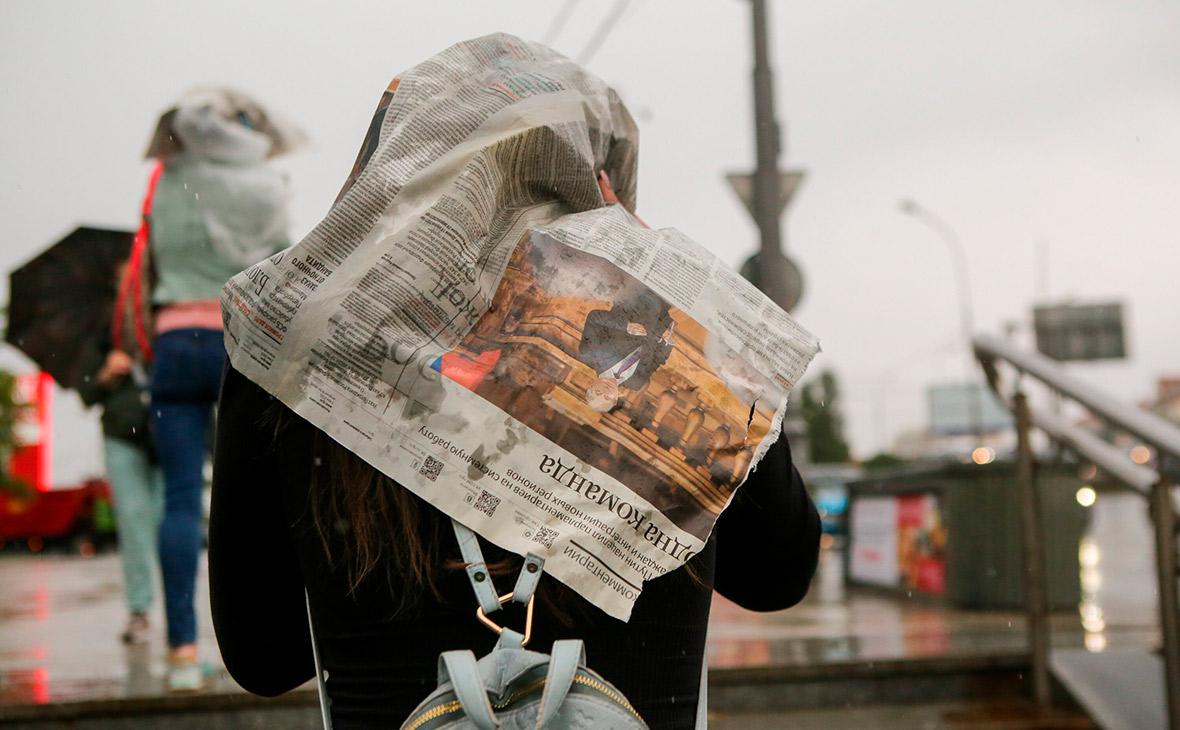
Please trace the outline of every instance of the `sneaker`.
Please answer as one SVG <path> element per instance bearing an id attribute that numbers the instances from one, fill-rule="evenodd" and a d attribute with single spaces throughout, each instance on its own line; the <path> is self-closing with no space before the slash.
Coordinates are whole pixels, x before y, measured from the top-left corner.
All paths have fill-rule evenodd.
<path id="1" fill-rule="evenodd" d="M 187 645 L 172 649 L 169 654 L 168 683 L 169 690 L 175 692 L 193 692 L 202 689 L 204 682 L 204 671 L 197 654 L 196 645 Z"/>
<path id="2" fill-rule="evenodd" d="M 126 628 L 120 635 L 121 640 L 124 644 L 131 645 L 147 644 L 150 639 L 150 627 L 148 618 L 146 613 L 136 612 L 130 615 Z"/>

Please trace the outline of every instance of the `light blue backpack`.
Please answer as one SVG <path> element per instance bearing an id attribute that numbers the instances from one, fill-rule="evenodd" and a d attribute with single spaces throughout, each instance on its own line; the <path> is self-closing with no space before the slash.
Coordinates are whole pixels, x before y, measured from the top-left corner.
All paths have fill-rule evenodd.
<path id="1" fill-rule="evenodd" d="M 479 603 L 477 618 L 501 637 L 491 652 L 478 661 L 470 650 L 443 652 L 438 661 L 438 688 L 422 701 L 401 726 L 401 730 L 632 730 L 647 729 L 647 725 L 619 690 L 587 667 L 582 640 L 556 640 L 549 655 L 524 649 L 531 636 L 534 596 L 545 560 L 533 554 L 527 555 L 513 592 L 497 597 L 475 534 L 456 521 L 452 521 L 471 584 Z M 526 606 L 526 622 L 523 633 L 499 626 L 488 617 L 510 601 Z M 322 710 L 325 728 L 331 728 L 329 705 L 318 655 L 313 642 Z"/>

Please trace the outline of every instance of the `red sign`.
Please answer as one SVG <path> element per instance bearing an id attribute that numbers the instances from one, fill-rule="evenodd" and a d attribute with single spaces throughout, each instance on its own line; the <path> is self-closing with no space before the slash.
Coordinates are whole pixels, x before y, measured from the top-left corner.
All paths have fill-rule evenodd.
<path id="1" fill-rule="evenodd" d="M 52 420 L 51 410 L 53 391 L 53 378 L 46 373 L 41 372 L 17 376 L 17 399 L 29 405 L 23 419 L 18 423 L 16 436 L 20 445 L 13 453 L 10 463 L 10 473 L 15 477 L 23 479 L 40 492 L 49 491 L 52 485 L 51 472 Z"/>

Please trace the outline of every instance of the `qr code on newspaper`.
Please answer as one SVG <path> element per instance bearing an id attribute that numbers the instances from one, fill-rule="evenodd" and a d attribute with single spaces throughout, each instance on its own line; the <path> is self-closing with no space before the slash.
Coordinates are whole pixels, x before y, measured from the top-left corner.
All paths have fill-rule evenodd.
<path id="1" fill-rule="evenodd" d="M 557 535 L 557 531 L 546 527 L 538 527 L 533 536 L 534 541 L 543 545 L 548 548 L 552 548 L 554 539 Z"/>
<path id="2" fill-rule="evenodd" d="M 443 466 L 442 462 L 428 455 L 419 470 L 419 474 L 431 481 L 435 481 L 441 472 Z"/>
<path id="3" fill-rule="evenodd" d="M 500 498 L 493 495 L 486 491 L 481 492 L 474 505 L 475 509 L 485 513 L 487 516 L 492 516 L 500 503 Z"/>

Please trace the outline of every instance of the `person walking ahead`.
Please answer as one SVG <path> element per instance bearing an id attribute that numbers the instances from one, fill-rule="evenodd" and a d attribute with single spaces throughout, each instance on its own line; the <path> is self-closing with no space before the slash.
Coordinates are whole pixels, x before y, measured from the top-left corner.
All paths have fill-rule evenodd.
<path id="1" fill-rule="evenodd" d="M 159 537 L 170 652 L 169 684 L 174 691 L 200 688 L 203 674 L 197 657 L 195 591 L 200 547 L 204 462 L 225 356 L 218 294 L 228 278 L 289 245 L 287 230 L 288 185 L 285 176 L 265 161 L 285 149 L 283 139 L 262 107 L 244 95 L 226 90 L 202 90 L 185 95 L 176 108 L 163 117 L 149 153 L 165 162 L 151 210 L 150 253 L 156 279 L 152 294 L 154 329 L 150 391 L 154 435 L 166 483 L 164 514 Z"/>
<path id="2" fill-rule="evenodd" d="M 163 503 L 163 479 L 154 454 L 148 426 L 149 418 L 145 385 L 134 378 L 132 359 L 127 353 L 107 347 L 105 342 L 98 342 L 84 355 L 82 380 L 76 389 L 86 406 L 101 405 L 104 454 L 107 478 L 113 493 L 120 554 L 129 619 L 120 639 L 127 644 L 146 643 L 149 637 L 149 611 L 153 603 L 157 566 L 157 539 Z"/>

